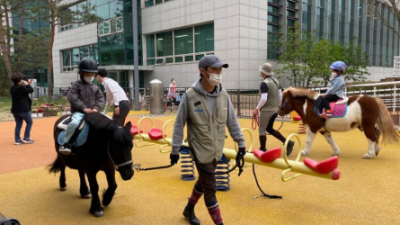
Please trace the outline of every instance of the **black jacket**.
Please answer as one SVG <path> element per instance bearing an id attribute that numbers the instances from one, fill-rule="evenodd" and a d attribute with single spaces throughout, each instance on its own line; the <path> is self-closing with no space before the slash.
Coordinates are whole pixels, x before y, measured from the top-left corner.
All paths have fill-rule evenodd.
<path id="1" fill-rule="evenodd" d="M 29 85 L 13 85 L 10 89 L 11 94 L 12 98 L 12 102 L 11 113 L 16 114 L 30 112 L 31 110 L 31 104 L 32 102 L 28 94 L 33 92 L 33 88 Z"/>

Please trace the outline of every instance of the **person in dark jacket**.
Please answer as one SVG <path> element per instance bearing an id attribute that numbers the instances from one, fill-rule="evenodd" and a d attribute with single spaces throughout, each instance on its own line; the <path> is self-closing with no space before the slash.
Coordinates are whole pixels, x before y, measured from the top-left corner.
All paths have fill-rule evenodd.
<path id="1" fill-rule="evenodd" d="M 92 59 L 84 59 L 80 61 L 78 66 L 80 78 L 81 79 L 73 83 L 67 95 L 68 100 L 71 104 L 72 120 L 69 124 L 66 131 L 63 142 L 59 149 L 60 153 L 67 155 L 71 154 L 71 149 L 70 140 L 75 132 L 81 121 L 84 115 L 88 113 L 95 113 L 100 111 L 104 104 L 104 97 L 99 88 L 93 83 L 94 77 L 98 70 L 97 62 Z"/>
<path id="2" fill-rule="evenodd" d="M 30 112 L 31 110 L 31 100 L 29 94 L 33 92 L 33 89 L 28 82 L 23 80 L 24 75 L 21 73 L 12 73 L 11 79 L 14 84 L 10 89 L 11 94 L 12 98 L 12 103 L 11 112 L 13 115 L 16 123 L 15 132 L 15 145 L 26 144 L 33 144 L 34 142 L 30 137 L 30 133 L 33 123 Z M 20 137 L 20 133 L 22 126 L 24 120 L 26 124 L 24 137 L 22 140 Z"/>

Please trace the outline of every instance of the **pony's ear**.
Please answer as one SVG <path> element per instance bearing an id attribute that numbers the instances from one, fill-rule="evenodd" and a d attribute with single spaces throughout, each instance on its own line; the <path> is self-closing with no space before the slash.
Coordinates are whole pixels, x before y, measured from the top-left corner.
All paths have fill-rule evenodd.
<path id="1" fill-rule="evenodd" d="M 130 132 L 132 125 L 130 121 L 129 122 L 125 124 L 125 128 L 129 130 Z"/>

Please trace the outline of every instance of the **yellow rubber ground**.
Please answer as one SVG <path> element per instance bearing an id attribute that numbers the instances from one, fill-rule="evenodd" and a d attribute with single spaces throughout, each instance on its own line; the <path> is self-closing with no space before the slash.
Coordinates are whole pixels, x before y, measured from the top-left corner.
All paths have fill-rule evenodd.
<path id="1" fill-rule="evenodd" d="M 253 177 L 250 164 L 246 166 L 243 174 L 239 178 L 235 172 L 231 174 L 231 190 L 217 193 L 224 223 L 229 225 L 304 224 L 400 224 L 400 182 L 398 177 L 400 169 L 400 144 L 383 146 L 379 156 L 371 160 L 361 159 L 367 148 L 367 140 L 361 131 L 355 130 L 345 133 L 332 134 L 342 151 L 338 164 L 342 175 L 341 180 L 333 181 L 305 175 L 285 183 L 280 180 L 280 170 L 256 165 L 257 174 L 261 185 L 267 193 L 284 196 L 281 200 L 254 197 L 260 195 Z M 182 212 L 195 181 L 180 181 L 180 163 L 169 169 L 136 173 L 131 181 L 122 181 L 118 174 L 118 187 L 113 203 L 104 209 L 105 217 L 95 218 L 89 212 L 90 200 L 79 198 L 79 183 L 77 171 L 67 169 L 67 192 L 61 192 L 58 188 L 58 175 L 49 174 L 45 167 L 55 159 L 55 152 L 52 137 L 52 127 L 56 118 L 34 119 L 32 134 L 34 145 L 13 146 L 13 136 L 14 122 L 0 122 L 0 212 L 6 216 L 16 218 L 24 225 L 118 224 L 163 225 L 188 224 L 182 216 Z M 141 163 L 144 168 L 169 164 L 169 154 L 161 154 L 157 145 L 133 150 L 134 163 Z M 310 158 L 320 161 L 331 156 L 331 149 L 322 136 L 318 135 L 313 145 Z M 196 214 L 203 225 L 212 225 L 211 220 L 201 199 L 196 207 Z M 297 131 L 299 125 L 286 122 L 280 131 L 285 136 Z M 267 147 L 271 148 L 283 145 L 274 138 L 268 135 Z M 98 179 L 101 190 L 107 187 L 104 173 L 99 173 Z M 251 119 L 240 119 L 241 126 L 251 128 Z M 157 127 L 162 127 L 162 122 L 174 117 L 157 117 Z M 254 144 L 258 148 L 258 131 L 252 131 L 255 137 Z M 233 148 L 233 143 L 230 138 L 225 145 L 229 148 Z M 128 117 L 134 124 L 139 120 L 135 117 Z M 172 126 L 167 131 L 169 137 L 172 133 Z M 300 135 L 304 146 L 305 135 Z M 281 122 L 277 122 L 275 127 L 279 127 Z M 143 125 L 149 127 L 149 123 Z"/>

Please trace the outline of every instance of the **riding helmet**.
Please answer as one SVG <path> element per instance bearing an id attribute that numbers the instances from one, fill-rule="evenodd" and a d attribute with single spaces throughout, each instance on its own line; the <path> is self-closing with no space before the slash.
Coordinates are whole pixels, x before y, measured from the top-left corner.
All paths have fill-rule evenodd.
<path id="1" fill-rule="evenodd" d="M 78 66 L 79 71 L 93 73 L 97 73 L 98 69 L 98 66 L 96 61 L 92 59 L 88 58 L 84 58 L 86 59 L 81 60 Z"/>
<path id="2" fill-rule="evenodd" d="M 344 71 L 346 68 L 346 64 L 344 62 L 340 61 L 336 61 L 329 67 L 334 70 Z"/>

